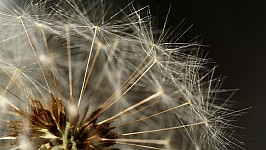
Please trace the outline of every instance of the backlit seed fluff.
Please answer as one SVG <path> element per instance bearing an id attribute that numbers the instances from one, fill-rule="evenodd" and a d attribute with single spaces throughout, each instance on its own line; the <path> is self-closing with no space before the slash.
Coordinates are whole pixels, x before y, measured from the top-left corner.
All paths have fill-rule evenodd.
<path id="1" fill-rule="evenodd" d="M 231 134 L 233 126 L 229 123 L 239 114 L 229 109 L 227 104 L 215 96 L 220 92 L 227 92 L 219 88 L 220 79 L 213 78 L 214 69 L 209 69 L 205 66 L 208 60 L 199 56 L 200 45 L 196 43 L 179 43 L 166 40 L 169 33 L 165 27 L 161 30 L 160 34 L 154 32 L 149 7 L 137 9 L 131 4 L 116 13 L 111 13 L 108 6 L 109 1 L 99 0 L 88 1 L 74 0 L 55 1 L 43 0 L 34 0 L 23 2 L 14 0 L 8 1 L 0 0 L 0 105 L 1 109 L 0 122 L 0 150 L 37 150 L 126 150 L 137 149 L 208 150 L 222 150 L 237 146 L 238 142 Z"/>

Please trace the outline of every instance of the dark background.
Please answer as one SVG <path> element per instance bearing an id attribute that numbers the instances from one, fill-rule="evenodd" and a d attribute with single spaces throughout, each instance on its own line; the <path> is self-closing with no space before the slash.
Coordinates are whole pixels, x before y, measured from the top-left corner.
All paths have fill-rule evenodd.
<path id="1" fill-rule="evenodd" d="M 245 143 L 244 148 L 248 150 L 266 150 L 266 69 L 266 1 L 230 0 L 225 1 L 219 0 L 215 1 L 211 0 L 135 0 L 133 4 L 137 7 L 150 5 L 151 11 L 159 26 L 163 24 L 166 15 L 171 4 L 171 10 L 168 25 L 173 27 L 185 18 L 187 27 L 194 25 L 181 40 L 192 38 L 200 35 L 204 44 L 209 45 L 207 49 L 209 57 L 213 59 L 219 67 L 216 72 L 216 75 L 227 76 L 222 87 L 228 89 L 241 89 L 233 96 L 232 100 L 236 102 L 235 109 L 240 109 L 253 107 L 247 111 L 248 113 L 238 118 L 238 120 L 235 124 L 245 129 L 237 129 L 236 137 Z M 128 2 L 125 0 L 120 4 Z"/>

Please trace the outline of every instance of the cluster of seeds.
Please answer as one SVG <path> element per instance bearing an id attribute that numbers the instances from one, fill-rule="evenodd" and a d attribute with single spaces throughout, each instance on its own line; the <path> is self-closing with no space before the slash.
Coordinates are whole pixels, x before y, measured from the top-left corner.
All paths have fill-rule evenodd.
<path id="1" fill-rule="evenodd" d="M 203 150 L 226 149 L 236 145 L 235 140 L 228 130 L 232 127 L 229 123 L 239 114 L 227 108 L 227 104 L 222 100 L 217 98 L 217 94 L 221 92 L 229 92 L 219 88 L 220 79 L 213 78 L 214 70 L 204 67 L 209 60 L 199 57 L 201 45 L 196 42 L 186 43 L 179 43 L 175 41 L 178 37 L 169 41 L 172 33 L 167 30 L 165 25 L 160 32 L 153 30 L 149 7 L 137 9 L 131 4 L 116 13 L 111 13 L 103 0 L 83 1 L 79 0 L 51 1 L 47 0 L 19 2 L 14 0 L 6 2 L 0 2 L 0 64 L 1 88 L 0 92 L 1 118 L 0 149 L 45 150 L 105 150 L 156 149 Z"/>

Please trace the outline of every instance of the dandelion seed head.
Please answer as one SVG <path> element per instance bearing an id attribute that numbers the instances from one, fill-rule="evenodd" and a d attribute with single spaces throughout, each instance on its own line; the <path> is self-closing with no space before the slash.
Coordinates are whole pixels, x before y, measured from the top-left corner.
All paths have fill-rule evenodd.
<path id="1" fill-rule="evenodd" d="M 152 18 L 148 7 L 136 9 L 132 3 L 114 14 L 106 9 L 107 1 L 83 1 L 77 0 L 55 1 L 30 1 L 18 3 L 12 1 L 10 5 L 1 3 L 0 16 L 0 32 L 0 70 L 1 80 L 0 98 L 2 110 L 1 120 L 0 149 L 69 149 L 73 150 L 84 149 L 92 150 L 147 149 L 172 149 L 189 150 L 212 149 L 227 149 L 231 146 L 236 145 L 238 141 L 229 134 L 227 129 L 232 127 L 230 123 L 239 112 L 228 109 L 226 103 L 218 100 L 217 93 L 226 91 L 220 89 L 219 80 L 214 78 L 214 69 L 207 69 L 208 60 L 199 56 L 200 43 L 170 43 L 167 39 L 168 34 L 164 27 L 159 34 L 152 27 Z"/>

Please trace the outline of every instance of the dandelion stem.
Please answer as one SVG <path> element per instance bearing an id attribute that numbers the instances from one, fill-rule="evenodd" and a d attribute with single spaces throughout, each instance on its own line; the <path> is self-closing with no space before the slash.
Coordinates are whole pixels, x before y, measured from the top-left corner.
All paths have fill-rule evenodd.
<path id="1" fill-rule="evenodd" d="M 96 34 L 98 30 L 98 29 L 97 25 L 94 30 L 94 33 L 91 45 L 90 50 L 89 56 L 87 60 L 86 68 L 83 80 L 82 88 L 80 94 L 78 102 L 78 108 L 79 108 L 81 101 L 82 97 L 87 86 L 88 81 L 90 77 L 92 70 L 94 66 L 94 64 L 99 53 L 100 49 L 98 49 L 95 55 L 95 60 L 94 58 L 93 63 L 90 69 L 88 76 L 87 75 L 88 70 L 89 66 L 92 53 L 94 44 L 95 42 Z"/>
<path id="2" fill-rule="evenodd" d="M 7 75 L 11 80 L 19 89 L 23 94 L 26 94 L 24 95 L 28 98 L 29 97 L 25 90 L 23 90 L 23 88 L 19 86 L 17 82 L 14 81 L 14 77 L 13 79 L 10 74 L 3 68 L 1 69 L 6 73 L 4 74 L 8 74 Z M 21 81 L 25 86 L 25 84 L 21 79 Z M 16 73 L 18 71 L 17 67 L 16 69 Z M 31 89 L 30 88 L 30 90 L 31 90 Z"/>
<path id="3" fill-rule="evenodd" d="M 28 40 L 31 48 L 34 54 L 37 61 L 38 61 L 38 65 L 39 65 L 44 79 L 49 92 L 50 94 L 51 92 L 48 82 L 44 73 L 43 67 L 42 66 L 39 60 L 34 47 L 30 37 L 27 30 L 25 25 L 23 21 L 23 17 L 21 16 L 18 17 L 18 18 L 20 21 L 22 25 Z"/>
<path id="4" fill-rule="evenodd" d="M 1 94 L 4 95 L 11 84 L 12 83 L 17 72 L 17 69 L 16 69 L 8 84 L 7 85 L 4 89 L 5 89 L 3 93 Z"/>
<path id="5" fill-rule="evenodd" d="M 66 34 L 67 46 L 68 61 L 69 73 L 69 93 L 70 103 L 73 103 L 73 90 L 72 75 L 72 63 L 70 43 L 70 35 L 69 26 L 67 25 L 65 25 Z"/>
<path id="6" fill-rule="evenodd" d="M 163 150 L 172 150 L 170 149 L 166 149 L 155 147 L 143 145 L 138 144 L 126 143 L 120 142 L 116 142 L 116 144 L 126 145 L 131 146 L 140 147 L 150 149 Z"/>
<path id="7" fill-rule="evenodd" d="M 104 109 L 100 111 L 99 114 L 99 115 L 106 111 L 109 108 L 115 103 L 124 95 L 140 80 L 152 67 L 156 62 L 156 60 L 150 60 L 148 64 L 146 64 L 138 74 L 131 79 L 135 80 L 134 83 L 132 83 L 132 85 L 125 90 L 119 97 L 113 100 L 112 98 L 114 97 L 110 97 L 100 108 L 102 108 Z M 128 82 L 126 87 L 132 82 L 129 82 Z M 137 76 L 141 75 L 140 76 L 140 77 Z M 124 89 L 124 88 L 125 87 L 121 88 Z M 140 73 L 143 72 L 142 74 Z"/>
<path id="8" fill-rule="evenodd" d="M 16 137 L 4 136 L 6 137 L 1 137 L 0 140 L 11 140 L 16 139 Z"/>
<path id="9" fill-rule="evenodd" d="M 59 95 L 61 95 L 59 91 L 59 89 L 57 83 L 56 76 L 55 78 L 54 68 L 52 64 L 51 55 L 47 41 L 47 40 L 44 29 L 42 24 L 40 24 L 39 27 L 41 31 L 43 38 L 46 48 L 46 50 L 48 54 L 50 61 L 49 62 L 51 69 L 54 82 L 54 83 L 56 87 L 56 89 Z"/>
<path id="10" fill-rule="evenodd" d="M 6 103 L 11 106 L 11 107 L 17 111 L 20 111 L 20 109 L 10 102 L 5 98 L 1 96 L 0 95 L 0 100 L 1 100 L 5 103 Z"/>
<path id="11" fill-rule="evenodd" d="M 121 92 L 123 90 L 121 90 L 127 83 L 128 85 L 128 83 L 133 77 L 136 73 L 138 70 L 139 72 L 139 69 L 143 64 L 145 62 L 149 55 L 147 54 L 140 64 L 139 65 L 130 76 L 131 77 L 128 77 L 126 81 L 122 84 L 120 88 L 119 88 L 112 94 L 110 98 L 108 98 L 108 99 L 103 105 L 110 99 L 114 97 L 116 94 Z"/>
<path id="12" fill-rule="evenodd" d="M 188 127 L 194 126 L 196 125 L 207 124 L 207 121 L 203 121 L 203 122 L 194 123 L 185 125 L 172 127 L 159 129 L 146 131 L 135 132 L 122 134 L 123 136 L 134 135 L 148 133 L 152 133 L 156 132 L 165 131 L 177 129 Z"/>
<path id="13" fill-rule="evenodd" d="M 188 105 L 192 104 L 190 103 L 192 102 L 189 102 L 179 105 L 173 107 L 160 112 L 154 114 L 140 119 L 130 122 L 117 126 L 116 127 L 116 128 L 119 127 L 126 125 L 127 125 L 141 121 L 146 120 L 144 119 L 148 119 L 155 116 L 168 112 L 174 109 Z"/>
<path id="14" fill-rule="evenodd" d="M 94 87 L 94 90 L 92 95 L 89 100 L 89 105 L 91 102 L 91 101 L 96 94 L 98 90 L 102 80 L 105 74 L 104 73 L 106 70 L 108 66 L 113 58 L 113 56 L 117 48 L 118 44 L 118 42 L 116 41 L 113 46 L 114 47 L 109 49 L 111 49 L 111 53 L 109 54 L 108 55 L 107 61 L 104 63 L 103 68 L 100 74 L 96 84 Z"/>
<path id="15" fill-rule="evenodd" d="M 24 103 L 26 102 L 23 100 L 15 94 L 7 89 L 1 85 L 0 85 L 4 90 L 5 88 L 5 91 L 11 94 L 19 100 Z M 3 93 L 2 96 L 4 95 Z"/>
<path id="16" fill-rule="evenodd" d="M 158 140 L 144 139 L 103 139 L 103 141 L 108 140 L 106 141 L 111 140 L 115 140 L 116 142 L 120 142 L 135 143 L 140 143 L 153 144 L 162 145 L 166 145 L 168 142 L 168 140 Z"/>
<path id="17" fill-rule="evenodd" d="M 158 91 L 158 92 L 142 100 L 136 104 L 122 111 L 114 116 L 109 118 L 105 120 L 100 122 L 99 124 L 103 124 L 102 123 L 110 121 L 126 112 L 131 110 L 151 100 L 163 94 L 163 91 Z"/>
<path id="18" fill-rule="evenodd" d="M 111 52 L 108 56 L 107 60 L 104 64 L 103 68 L 100 74 L 95 86 L 94 85 L 94 89 L 93 92 L 88 101 L 85 107 L 84 106 L 84 111 L 81 112 L 83 112 L 80 116 L 79 123 L 84 119 L 88 111 L 90 105 L 92 101 L 98 90 L 102 80 L 105 74 L 104 73 L 106 70 L 111 61 L 116 50 L 118 45 L 118 42 L 115 42 L 113 48 L 111 48 Z"/>

